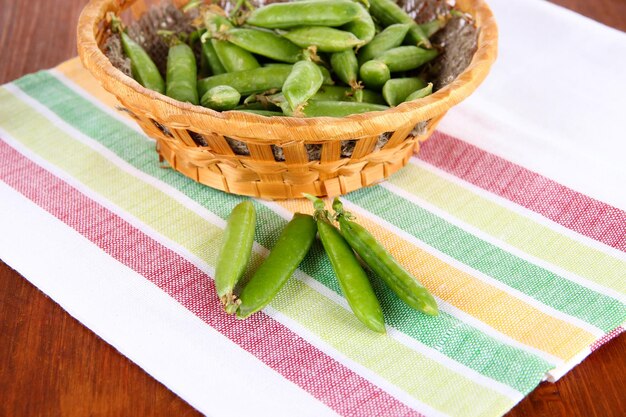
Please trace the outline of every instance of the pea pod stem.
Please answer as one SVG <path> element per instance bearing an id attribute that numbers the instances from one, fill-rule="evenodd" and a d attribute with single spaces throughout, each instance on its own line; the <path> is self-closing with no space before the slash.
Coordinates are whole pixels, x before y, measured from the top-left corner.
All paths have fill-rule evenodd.
<path id="1" fill-rule="evenodd" d="M 203 10 L 202 14 L 202 18 L 204 25 L 209 33 L 214 34 L 218 32 L 227 30 L 233 27 L 232 23 L 223 13 L 225 12 L 220 8 L 214 7 L 210 7 Z"/>
<path id="2" fill-rule="evenodd" d="M 315 209 L 315 218 L 317 222 L 317 228 L 320 239 L 339 283 L 343 294 L 355 315 L 363 324 L 372 330 L 382 334 L 386 332 L 382 310 L 366 274 L 348 243 L 333 224 L 330 214 L 325 208 L 323 200 L 308 194 L 303 195 L 312 201 Z"/>
<path id="3" fill-rule="evenodd" d="M 239 13 L 244 13 L 243 9 L 244 5 L 247 10 L 251 11 L 255 9 L 251 2 L 247 0 L 237 0 L 236 4 L 230 12 L 230 16 L 231 18 L 235 18 Z"/>
<path id="4" fill-rule="evenodd" d="M 409 306 L 428 315 L 438 315 L 438 308 L 435 299 L 409 272 L 396 261 L 393 257 L 364 227 L 353 221 L 353 216 L 343 210 L 343 205 L 337 197 L 332 204 L 336 213 L 336 217 L 340 225 L 340 229 L 343 236 L 352 248 L 371 269 Z"/>
<path id="5" fill-rule="evenodd" d="M 237 311 L 237 317 L 241 319 L 246 318 L 265 307 L 276 295 L 295 271 L 308 252 L 315 238 L 317 230 L 316 222 L 312 216 L 300 213 L 296 213 L 282 232 L 268 256 L 258 269 L 250 280 L 244 287 L 239 298 L 241 302 Z"/>

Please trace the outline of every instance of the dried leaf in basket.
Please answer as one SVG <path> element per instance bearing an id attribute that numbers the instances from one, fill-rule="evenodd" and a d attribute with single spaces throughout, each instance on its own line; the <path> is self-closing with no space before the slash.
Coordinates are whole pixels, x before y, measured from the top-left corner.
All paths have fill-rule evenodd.
<path id="1" fill-rule="evenodd" d="M 131 65 L 130 59 L 125 56 L 122 48 L 120 35 L 116 33 L 108 37 L 104 45 L 103 49 L 106 56 L 108 57 L 112 64 L 114 66 L 121 71 L 127 76 L 132 77 Z"/>
<path id="2" fill-rule="evenodd" d="M 417 23 L 422 24 L 433 20 L 442 15 L 446 15 L 450 11 L 451 7 L 447 0 L 401 0 L 397 2 Z"/>
<path id="3" fill-rule="evenodd" d="M 431 63 L 430 70 L 434 77 L 433 82 L 435 90 L 439 90 L 452 82 L 461 73 L 468 67 L 476 50 L 477 46 L 478 31 L 475 26 L 466 17 L 458 16 L 454 16 L 442 30 L 435 34 L 432 41 L 435 46 L 443 51 L 442 54 Z"/>
<path id="4" fill-rule="evenodd" d="M 186 14 L 173 5 L 170 1 L 166 1 L 157 6 L 153 6 L 137 20 L 128 25 L 127 33 L 147 51 L 163 75 L 165 73 L 168 53 L 168 45 L 161 34 L 158 33 L 161 31 L 169 31 L 179 34 L 190 34 L 194 29 L 191 23 L 194 15 L 190 13 Z"/>

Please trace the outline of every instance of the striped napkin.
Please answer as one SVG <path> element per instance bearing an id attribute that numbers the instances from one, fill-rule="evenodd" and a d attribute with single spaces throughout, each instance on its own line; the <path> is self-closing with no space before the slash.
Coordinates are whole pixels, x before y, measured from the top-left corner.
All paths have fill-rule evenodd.
<path id="1" fill-rule="evenodd" d="M 442 314 L 433 318 L 408 309 L 383 284 L 373 281 L 385 314 L 388 333 L 380 336 L 363 327 L 349 310 L 319 242 L 269 307 L 243 322 L 221 313 L 211 277 L 228 212 L 243 198 L 212 190 L 159 165 L 153 143 L 124 113 L 115 110 L 116 100 L 99 86 L 75 59 L 0 87 L 0 257 L 89 328 L 203 413 L 214 416 L 230 415 L 235 408 L 241 415 L 274 416 L 410 416 L 493 417 L 503 415 L 545 379 L 558 379 L 600 345 L 623 331 L 626 320 L 626 211 L 626 172 L 623 161 L 626 148 L 620 116 L 626 106 L 626 90 L 620 70 L 626 67 L 626 36 L 539 0 L 491 0 L 501 27 L 501 57 L 486 83 L 472 97 L 449 113 L 440 128 L 406 167 L 386 182 L 345 196 L 345 205 L 437 298 Z M 254 202 L 259 216 L 253 264 L 259 264 L 294 211 L 312 211 L 305 201 Z"/>

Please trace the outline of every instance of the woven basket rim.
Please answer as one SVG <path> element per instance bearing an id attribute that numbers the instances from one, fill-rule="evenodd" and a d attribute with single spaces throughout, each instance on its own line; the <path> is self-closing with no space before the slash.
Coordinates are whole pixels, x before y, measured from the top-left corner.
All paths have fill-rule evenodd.
<path id="1" fill-rule="evenodd" d="M 77 47 L 82 63 L 103 85 L 110 92 L 118 96 L 123 93 L 125 102 L 143 110 L 146 115 L 165 125 L 186 128 L 198 127 L 201 132 L 205 126 L 211 130 L 224 132 L 233 137 L 253 137 L 271 140 L 284 138 L 285 127 L 289 129 L 298 141 L 313 141 L 317 143 L 355 138 L 392 131 L 398 126 L 408 123 L 424 121 L 443 113 L 469 96 L 484 80 L 497 56 L 498 40 L 498 29 L 493 13 L 484 0 L 457 0 L 457 7 L 472 15 L 479 31 L 476 50 L 468 67 L 451 83 L 428 97 L 412 102 L 406 102 L 386 110 L 352 115 L 340 118 L 326 117 L 316 117 L 306 118 L 281 116 L 267 117 L 251 113 L 233 111 L 221 112 L 175 100 L 146 88 L 114 67 L 99 47 L 96 38 L 97 29 L 109 11 L 117 13 L 131 4 L 134 0 L 90 0 L 81 13 L 77 29 Z M 337 136 L 336 131 L 346 132 Z"/>

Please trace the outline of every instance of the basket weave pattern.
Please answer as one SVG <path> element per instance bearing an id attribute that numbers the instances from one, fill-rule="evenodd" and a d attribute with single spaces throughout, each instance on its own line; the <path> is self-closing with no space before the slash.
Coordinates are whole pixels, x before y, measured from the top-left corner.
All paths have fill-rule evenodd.
<path id="1" fill-rule="evenodd" d="M 201 183 L 226 192 L 268 199 L 298 198 L 304 192 L 319 196 L 337 196 L 379 182 L 403 167 L 422 142 L 430 136 L 447 110 L 471 94 L 487 75 L 497 51 L 497 28 L 491 11 L 482 0 L 457 0 L 457 7 L 473 15 L 479 29 L 478 48 L 470 65 L 454 82 L 426 98 L 413 103 L 404 103 L 389 110 L 338 118 L 319 118 L 267 117 L 241 112 L 220 112 L 176 101 L 145 88 L 113 67 L 100 48 L 106 39 L 105 15 L 111 11 L 118 15 L 131 6 L 134 17 L 143 13 L 152 2 L 148 0 L 91 0 L 81 15 L 78 28 L 78 49 L 83 64 L 130 112 L 147 135 L 155 139 L 157 152 L 172 168 Z M 228 142 L 232 139 L 245 143 L 248 155 L 236 154 Z M 307 148 L 313 145 L 322 146 L 319 159 L 310 161 Z M 353 140 L 354 148 L 350 157 L 342 157 L 342 144 Z M 380 135 L 389 135 L 389 139 L 382 147 L 377 146 Z M 284 158 L 276 160 L 274 148 L 281 147 Z M 414 129 L 419 124 L 426 129 Z"/>

